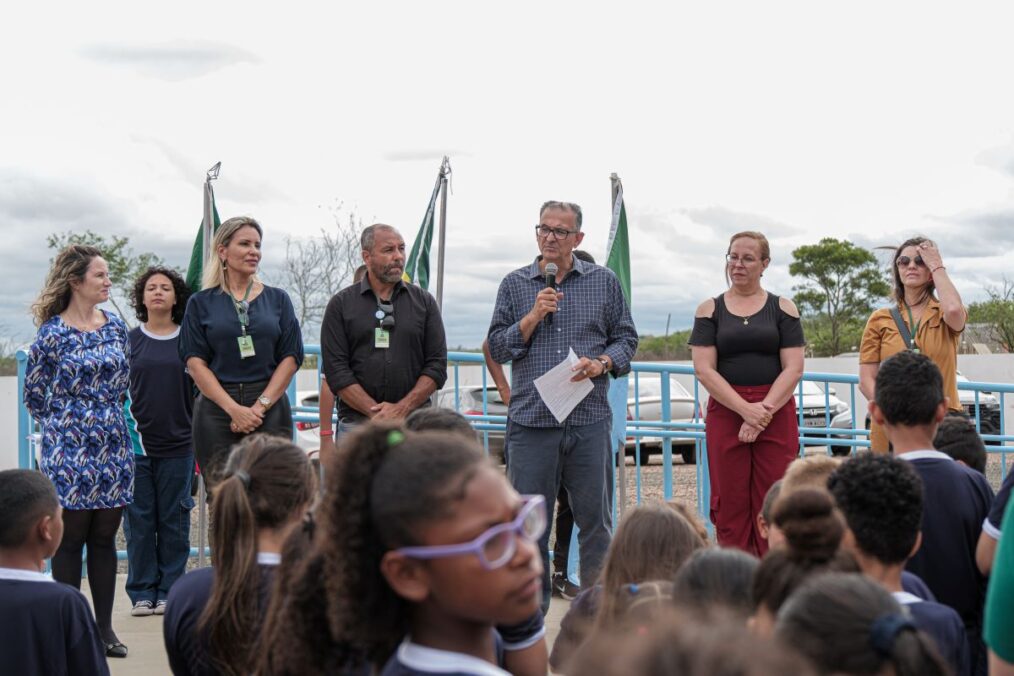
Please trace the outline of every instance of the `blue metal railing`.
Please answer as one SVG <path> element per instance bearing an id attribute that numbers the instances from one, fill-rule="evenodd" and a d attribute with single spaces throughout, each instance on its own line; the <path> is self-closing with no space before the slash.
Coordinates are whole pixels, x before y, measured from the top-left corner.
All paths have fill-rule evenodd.
<path id="1" fill-rule="evenodd" d="M 667 500 L 673 497 L 673 442 L 678 441 L 696 459 L 696 507 L 707 522 L 710 498 L 707 446 L 705 438 L 701 387 L 691 365 L 656 362 L 633 362 L 631 377 L 633 402 L 628 407 L 625 437 L 634 447 L 636 500 L 639 504 L 642 497 L 642 445 L 644 439 L 661 439 L 663 483 L 663 495 Z M 858 376 L 847 374 L 806 372 L 797 389 L 798 403 L 805 402 L 803 381 L 822 383 L 823 403 L 821 407 L 798 405 L 800 455 L 809 446 L 828 446 L 850 452 L 870 446 L 869 432 L 865 427 L 865 413 L 856 411 Z M 1014 384 L 958 382 L 958 390 L 974 392 L 973 418 L 977 429 L 987 443 L 987 452 L 1001 455 L 1001 478 L 1007 474 L 1007 453 L 1014 451 L 1014 435 L 1004 434 L 1006 426 L 1006 395 L 1014 393 Z M 483 446 L 489 453 L 490 437 L 504 434 L 507 416 L 489 414 L 489 377 L 482 354 L 453 351 L 448 353 L 448 365 L 454 386 L 454 409 L 461 411 L 461 367 L 480 367 L 481 412 L 466 415 L 476 430 L 482 433 Z M 34 467 L 35 426 L 19 397 L 18 426 L 18 458 L 20 467 Z M 692 377 L 693 417 L 686 419 L 672 420 L 672 376 Z M 660 379 L 661 410 L 659 420 L 641 420 L 641 379 L 645 377 Z M 841 419 L 836 426 L 831 410 L 832 384 L 849 387 L 850 413 L 846 427 Z M 288 387 L 288 396 L 292 405 L 295 437 L 295 423 L 319 423 L 318 407 L 302 406 L 297 399 L 296 378 Z M 982 433 L 983 396 L 998 398 L 999 424 L 996 433 Z M 17 353 L 19 393 L 23 391 L 27 353 L 21 350 Z M 805 408 L 823 408 L 825 426 L 807 425 L 814 417 L 805 415 Z M 318 384 L 320 371 L 320 347 L 308 344 L 305 348 L 306 355 L 317 355 Z"/>

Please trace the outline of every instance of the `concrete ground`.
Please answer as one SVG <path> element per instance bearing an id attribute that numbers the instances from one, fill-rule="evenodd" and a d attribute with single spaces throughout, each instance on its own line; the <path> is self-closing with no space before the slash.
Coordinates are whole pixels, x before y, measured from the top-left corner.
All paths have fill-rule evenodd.
<path id="1" fill-rule="evenodd" d="M 117 595 L 114 606 L 113 624 L 116 632 L 122 642 L 128 647 L 129 653 L 127 659 L 108 659 L 112 676 L 151 676 L 171 673 L 165 651 L 162 634 L 162 616 L 134 617 L 130 615 L 131 604 L 125 591 L 126 575 L 119 575 L 117 582 Z M 550 646 L 558 633 L 560 621 L 569 607 L 569 602 L 554 597 L 546 620 L 547 636 Z M 87 578 L 82 583 L 82 590 L 90 601 Z"/>

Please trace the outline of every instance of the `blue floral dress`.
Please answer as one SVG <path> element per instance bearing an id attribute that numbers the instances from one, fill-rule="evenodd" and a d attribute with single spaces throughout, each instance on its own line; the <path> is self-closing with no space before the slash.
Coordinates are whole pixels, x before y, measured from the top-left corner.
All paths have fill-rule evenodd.
<path id="1" fill-rule="evenodd" d="M 58 316 L 42 324 L 30 349 L 25 380 L 24 397 L 26 408 L 42 427 L 41 468 L 54 484 L 63 508 L 73 510 L 116 508 L 132 502 L 134 469 L 132 449 L 122 407 L 129 380 L 127 326 L 114 314 L 106 312 L 107 323 L 95 331 L 83 332 L 68 325 Z"/>

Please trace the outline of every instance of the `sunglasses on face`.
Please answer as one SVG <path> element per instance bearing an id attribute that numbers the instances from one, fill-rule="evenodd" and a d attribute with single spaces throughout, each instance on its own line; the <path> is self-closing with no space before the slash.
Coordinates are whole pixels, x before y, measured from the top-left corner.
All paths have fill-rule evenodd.
<path id="1" fill-rule="evenodd" d="M 925 263 L 920 255 L 916 255 L 914 258 L 903 255 L 897 258 L 896 263 L 899 268 L 904 268 L 909 266 L 914 261 L 915 264 L 920 267 L 925 267 Z"/>
<path id="2" fill-rule="evenodd" d="M 386 303 L 380 302 L 375 316 L 379 321 L 380 327 L 384 329 L 394 329 L 395 321 L 393 314 L 393 303 Z"/>
<path id="3" fill-rule="evenodd" d="M 468 554 L 477 556 L 484 570 L 494 570 L 507 564 L 514 556 L 517 550 L 517 541 L 519 537 L 530 543 L 535 543 L 544 534 L 547 524 L 545 500 L 541 495 L 522 496 L 523 503 L 516 518 L 511 522 L 496 525 L 488 529 L 470 542 L 453 545 L 402 547 L 395 551 L 413 559 L 435 559 Z"/>

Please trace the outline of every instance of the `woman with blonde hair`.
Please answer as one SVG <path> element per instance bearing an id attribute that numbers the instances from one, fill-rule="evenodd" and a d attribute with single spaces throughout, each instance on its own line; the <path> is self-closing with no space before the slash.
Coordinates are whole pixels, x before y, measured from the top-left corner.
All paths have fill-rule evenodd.
<path id="1" fill-rule="evenodd" d="M 300 329 L 291 301 L 284 290 L 263 284 L 256 276 L 261 257 L 262 228 L 253 218 L 236 216 L 222 223 L 215 235 L 210 260 L 206 262 L 202 291 L 192 295 L 188 303 L 180 333 L 180 355 L 200 392 L 194 406 L 193 436 L 196 458 L 210 490 L 218 479 L 217 472 L 231 446 L 254 431 L 290 438 L 292 433 L 291 407 L 284 392 L 303 359 L 303 347 Z"/>
<path id="2" fill-rule="evenodd" d="M 763 233 L 746 231 L 732 235 L 726 257 L 726 278 L 730 286 L 724 293 L 704 301 L 697 310 L 690 342 L 695 372 L 709 394 L 706 430 L 711 490 L 711 515 L 719 545 L 733 546 L 762 557 L 768 545 L 758 530 L 756 519 L 771 484 L 780 479 L 798 452 L 798 428 L 794 391 L 803 371 L 805 341 L 798 311 L 792 301 L 764 290 L 760 279 L 770 263 L 770 246 Z"/>
<path id="3" fill-rule="evenodd" d="M 890 356 L 908 349 L 926 354 L 940 369 L 949 410 L 962 412 L 957 389 L 957 356 L 959 337 L 964 328 L 967 314 L 957 290 L 949 277 L 938 248 L 932 241 L 920 236 L 906 240 L 895 250 L 892 265 L 894 288 L 892 307 L 875 310 L 867 321 L 860 348 L 859 389 L 870 402 L 875 399 L 875 383 L 880 364 Z M 871 450 L 880 453 L 888 452 L 889 446 L 886 434 L 882 426 L 871 420 Z"/>
<path id="4" fill-rule="evenodd" d="M 87 544 L 87 568 L 96 619 L 107 657 L 127 657 L 127 649 L 112 630 L 112 618 L 117 558 L 115 540 L 124 507 L 132 501 L 134 469 L 132 448 L 122 408 L 128 385 L 128 340 L 126 324 L 117 316 L 98 307 L 109 299 L 111 283 L 108 266 L 97 248 L 73 244 L 57 254 L 33 311 L 39 330 L 30 348 L 24 387 L 24 402 L 30 414 L 40 424 L 42 434 L 40 468 L 55 485 L 63 509 L 64 535 L 52 561 L 53 579 L 80 589 L 82 549 Z"/>

